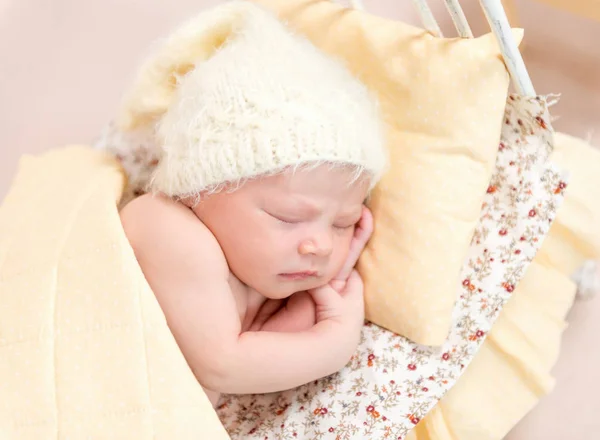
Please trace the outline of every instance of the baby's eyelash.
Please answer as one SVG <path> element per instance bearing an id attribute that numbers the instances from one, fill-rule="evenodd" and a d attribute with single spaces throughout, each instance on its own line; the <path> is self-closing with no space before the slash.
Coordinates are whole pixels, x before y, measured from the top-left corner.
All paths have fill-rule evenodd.
<path id="1" fill-rule="evenodd" d="M 351 224 L 349 225 L 345 225 L 341 226 L 337 225 L 334 225 L 335 228 L 342 229 L 347 229 L 351 228 L 355 226 L 355 224 Z"/>
<path id="2" fill-rule="evenodd" d="M 301 223 L 305 220 L 295 219 L 287 219 L 275 214 L 271 213 L 267 211 L 263 211 L 266 213 L 271 217 L 280 222 L 286 224 L 296 224 Z M 357 224 L 355 223 L 344 223 L 342 224 L 333 224 L 332 226 L 337 229 L 342 230 L 346 230 L 352 228 Z"/>
<path id="3" fill-rule="evenodd" d="M 276 218 L 279 221 L 284 223 L 287 224 L 294 224 L 299 223 L 298 221 L 294 220 L 287 220 L 274 216 L 272 217 Z"/>
<path id="4" fill-rule="evenodd" d="M 267 212 L 268 215 L 277 220 L 280 222 L 287 224 L 292 224 L 299 223 L 299 221 L 297 220 L 285 219 L 271 213 Z"/>

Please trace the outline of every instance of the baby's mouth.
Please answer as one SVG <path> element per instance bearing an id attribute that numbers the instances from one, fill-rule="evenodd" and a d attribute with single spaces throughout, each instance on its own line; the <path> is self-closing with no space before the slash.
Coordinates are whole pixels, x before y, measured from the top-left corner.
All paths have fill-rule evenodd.
<path id="1" fill-rule="evenodd" d="M 301 271 L 303 272 L 285 273 L 279 274 L 279 278 L 280 277 L 287 280 L 303 280 L 305 279 L 318 277 L 318 272 L 314 271 Z"/>

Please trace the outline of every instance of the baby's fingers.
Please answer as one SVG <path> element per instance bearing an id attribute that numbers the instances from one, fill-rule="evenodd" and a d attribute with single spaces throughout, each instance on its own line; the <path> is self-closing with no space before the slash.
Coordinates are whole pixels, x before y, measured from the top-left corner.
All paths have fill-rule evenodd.
<path id="1" fill-rule="evenodd" d="M 364 249 L 367 242 L 371 236 L 373 229 L 373 218 L 371 212 L 367 207 L 363 207 L 362 217 L 356 227 L 353 239 L 351 243 L 346 261 L 335 279 L 345 281 L 348 277 L 356 265 L 361 254 Z M 334 286 L 338 292 L 340 289 Z"/>
<path id="2" fill-rule="evenodd" d="M 354 237 L 357 243 L 363 247 L 372 235 L 374 227 L 374 222 L 372 214 L 370 210 L 365 206 L 363 206 L 362 211 L 361 217 L 355 229 Z"/>
<path id="3" fill-rule="evenodd" d="M 330 282 L 331 287 L 339 293 L 343 291 L 346 285 L 346 280 L 344 279 L 335 279 Z"/>
<path id="4" fill-rule="evenodd" d="M 363 290 L 364 288 L 362 279 L 357 270 L 352 270 L 347 280 L 344 288 L 342 294 L 360 294 L 362 297 Z"/>
<path id="5" fill-rule="evenodd" d="M 345 288 L 341 293 L 341 295 L 346 303 L 350 308 L 350 309 L 364 317 L 364 287 L 363 282 L 359 274 L 356 270 L 353 270 L 348 278 Z"/>
<path id="6" fill-rule="evenodd" d="M 311 296 L 317 306 L 327 306 L 334 305 L 341 300 L 340 294 L 331 286 L 329 284 L 313 289 L 308 292 Z"/>

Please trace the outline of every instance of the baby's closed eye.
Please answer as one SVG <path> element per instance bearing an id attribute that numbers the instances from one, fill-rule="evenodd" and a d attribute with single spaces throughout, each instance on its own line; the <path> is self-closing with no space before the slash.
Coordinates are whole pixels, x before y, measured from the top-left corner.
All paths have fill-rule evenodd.
<path id="1" fill-rule="evenodd" d="M 263 211 L 269 215 L 269 216 L 281 222 L 289 224 L 295 224 L 304 222 L 310 220 L 300 216 L 289 213 L 280 213 L 278 212 L 276 213 L 265 210 Z"/>
<path id="2" fill-rule="evenodd" d="M 310 222 L 314 220 L 313 218 L 306 216 L 301 216 L 289 213 L 272 213 L 265 211 L 269 215 L 280 222 L 287 224 L 298 224 Z M 359 219 L 349 218 L 344 218 L 342 219 L 336 219 L 332 224 L 334 228 L 346 230 L 354 227 L 358 223 Z"/>
<path id="3" fill-rule="evenodd" d="M 338 221 L 334 223 L 334 227 L 340 229 L 348 229 L 352 228 L 356 225 L 357 221 Z"/>
<path id="4" fill-rule="evenodd" d="M 357 213 L 354 213 L 347 215 L 338 216 L 334 222 L 334 226 L 341 229 L 346 229 L 351 228 L 357 225 L 361 218 L 361 212 Z"/>

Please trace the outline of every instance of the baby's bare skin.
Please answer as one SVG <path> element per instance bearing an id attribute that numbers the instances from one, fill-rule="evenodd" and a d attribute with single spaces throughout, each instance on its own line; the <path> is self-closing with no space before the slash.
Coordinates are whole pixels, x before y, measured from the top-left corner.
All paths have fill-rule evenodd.
<path id="1" fill-rule="evenodd" d="M 358 345 L 364 314 L 362 281 L 353 268 L 372 230 L 372 220 L 369 211 L 363 206 L 368 184 L 360 180 L 349 185 L 350 170 L 320 169 L 267 178 L 247 185 L 230 194 L 216 194 L 192 209 L 189 202 L 176 202 L 161 196 L 144 195 L 129 204 L 120 212 L 124 229 L 142 269 L 160 304 L 172 332 L 190 367 L 214 404 L 220 393 L 267 393 L 296 387 L 336 372 L 345 365 Z"/>

